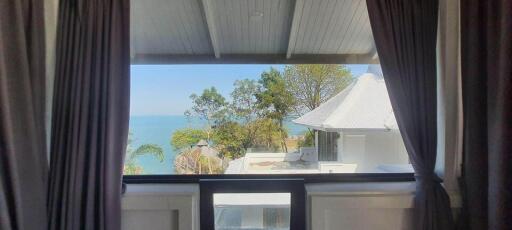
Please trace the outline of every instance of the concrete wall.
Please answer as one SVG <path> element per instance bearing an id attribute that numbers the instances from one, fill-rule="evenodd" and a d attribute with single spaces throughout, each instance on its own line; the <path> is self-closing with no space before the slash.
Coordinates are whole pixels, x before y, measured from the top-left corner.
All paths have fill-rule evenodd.
<path id="1" fill-rule="evenodd" d="M 398 131 L 383 131 L 347 131 L 340 133 L 340 137 L 338 140 L 338 153 L 343 163 L 352 164 L 357 164 L 356 172 L 380 172 L 377 168 L 381 165 L 405 165 L 409 163 L 407 153 L 401 137 Z"/>

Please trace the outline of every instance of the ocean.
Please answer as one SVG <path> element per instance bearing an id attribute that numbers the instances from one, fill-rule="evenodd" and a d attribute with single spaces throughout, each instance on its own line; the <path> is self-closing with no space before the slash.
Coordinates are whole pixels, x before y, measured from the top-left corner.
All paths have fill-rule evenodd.
<path id="1" fill-rule="evenodd" d="M 156 144 L 163 148 L 165 157 L 162 163 L 152 156 L 141 156 L 137 158 L 137 164 L 144 169 L 144 174 L 174 174 L 174 159 L 177 153 L 173 149 L 170 143 L 171 135 L 175 130 L 188 127 L 201 128 L 205 123 L 198 120 L 194 120 L 189 123 L 186 117 L 182 115 L 171 115 L 167 116 L 130 116 L 130 132 L 132 136 L 132 148 L 134 149 L 143 144 Z M 295 124 L 288 120 L 285 124 L 289 131 L 289 135 L 302 135 L 307 130 L 305 127 Z"/>

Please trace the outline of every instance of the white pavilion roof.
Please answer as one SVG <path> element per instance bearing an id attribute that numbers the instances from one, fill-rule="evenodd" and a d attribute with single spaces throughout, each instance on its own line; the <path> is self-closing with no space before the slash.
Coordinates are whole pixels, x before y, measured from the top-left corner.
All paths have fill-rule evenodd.
<path id="1" fill-rule="evenodd" d="M 294 123 L 306 126 L 314 129 L 328 131 L 340 131 L 348 129 L 357 130 L 385 130 L 398 129 L 385 84 L 384 80 L 378 71 L 375 71 L 372 66 L 368 70 L 375 73 L 366 73 L 360 76 L 357 81 L 349 86 L 341 92 L 315 109 L 294 120 Z"/>

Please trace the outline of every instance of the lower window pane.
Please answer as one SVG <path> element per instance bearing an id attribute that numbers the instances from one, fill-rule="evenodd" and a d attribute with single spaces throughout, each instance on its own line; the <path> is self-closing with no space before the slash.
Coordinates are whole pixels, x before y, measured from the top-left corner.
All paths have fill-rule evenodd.
<path id="1" fill-rule="evenodd" d="M 286 230 L 290 229 L 290 193 L 218 193 L 213 195 L 214 204 L 215 230 L 231 230 L 235 229 L 254 230 Z"/>

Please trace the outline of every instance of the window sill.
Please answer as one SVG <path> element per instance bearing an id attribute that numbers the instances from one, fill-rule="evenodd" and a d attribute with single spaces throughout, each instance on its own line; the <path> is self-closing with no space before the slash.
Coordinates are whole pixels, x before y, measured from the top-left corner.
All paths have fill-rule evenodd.
<path id="1" fill-rule="evenodd" d="M 199 186 L 195 184 L 128 184 L 126 191 L 122 196 L 128 196 L 149 195 L 195 195 L 199 194 Z"/>
<path id="2" fill-rule="evenodd" d="M 308 196 L 308 199 L 315 199 L 315 201 L 324 200 L 334 202 L 338 199 L 341 201 L 344 200 L 351 200 L 351 203 L 355 203 L 354 207 L 367 208 L 385 207 L 390 208 L 412 208 L 416 186 L 415 182 L 371 182 L 369 183 L 330 183 L 306 184 L 306 192 Z M 452 208 L 460 208 L 462 204 L 461 195 L 457 192 L 452 192 L 448 191 L 450 198 Z"/>
<path id="3" fill-rule="evenodd" d="M 342 173 L 336 174 L 276 174 L 272 175 L 250 174 L 235 174 L 213 175 L 127 175 L 123 177 L 123 182 L 127 184 L 170 184 L 193 183 L 198 183 L 202 180 L 252 180 L 256 179 L 260 180 L 271 179 L 303 179 L 306 184 L 313 183 L 345 182 L 411 182 L 415 181 L 413 173 Z"/>

